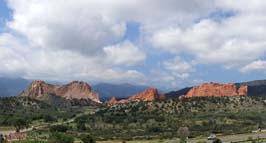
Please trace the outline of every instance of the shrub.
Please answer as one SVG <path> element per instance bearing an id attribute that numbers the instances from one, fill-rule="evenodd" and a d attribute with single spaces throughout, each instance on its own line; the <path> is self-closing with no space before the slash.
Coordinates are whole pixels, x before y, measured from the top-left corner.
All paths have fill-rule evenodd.
<path id="1" fill-rule="evenodd" d="M 222 141 L 221 140 L 217 138 L 217 139 L 214 140 L 213 143 L 222 143 Z"/>
<path id="2" fill-rule="evenodd" d="M 43 116 L 44 122 L 53 122 L 58 120 L 50 115 L 45 115 Z"/>
<path id="3" fill-rule="evenodd" d="M 96 142 L 90 134 L 85 134 L 87 135 L 83 135 L 79 138 L 84 142 L 82 143 L 96 143 Z"/>
<path id="4" fill-rule="evenodd" d="M 52 126 L 49 128 L 51 132 L 66 132 L 68 129 L 68 127 L 64 125 L 56 125 Z"/>
<path id="5" fill-rule="evenodd" d="M 54 132 L 50 134 L 48 142 L 51 143 L 72 143 L 74 142 L 74 138 L 72 136 L 62 133 L 58 132 Z"/>

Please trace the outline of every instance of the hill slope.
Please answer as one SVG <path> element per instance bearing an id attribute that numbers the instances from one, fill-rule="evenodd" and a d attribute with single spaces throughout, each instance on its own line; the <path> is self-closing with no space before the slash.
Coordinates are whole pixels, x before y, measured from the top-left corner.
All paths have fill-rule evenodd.
<path id="1" fill-rule="evenodd" d="M 246 133 L 256 129 L 260 126 L 262 129 L 266 128 L 266 106 L 265 99 L 261 97 L 240 96 L 226 97 L 199 97 L 176 99 L 170 99 L 162 101 L 149 102 L 137 101 L 126 104 L 116 104 L 112 106 L 101 109 L 93 115 L 88 115 L 87 125 L 90 126 L 93 131 L 94 136 L 101 138 L 112 139 L 120 138 L 121 139 L 129 139 L 146 138 L 144 139 L 153 138 L 168 138 L 177 137 L 177 131 L 179 127 L 187 126 L 191 132 L 191 136 L 207 136 L 212 133 L 227 134 Z"/>

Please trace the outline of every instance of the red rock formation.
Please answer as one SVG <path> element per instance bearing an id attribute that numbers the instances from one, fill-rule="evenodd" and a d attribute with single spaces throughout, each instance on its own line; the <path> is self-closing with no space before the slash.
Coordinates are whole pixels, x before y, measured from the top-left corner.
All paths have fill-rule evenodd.
<path id="1" fill-rule="evenodd" d="M 238 90 L 238 95 L 247 95 L 248 93 L 248 86 L 241 86 Z"/>
<path id="2" fill-rule="evenodd" d="M 132 96 L 127 99 L 124 99 L 118 100 L 114 97 L 113 97 L 109 100 L 105 102 L 106 104 L 107 105 L 108 105 L 121 104 L 127 103 L 131 101 L 141 100 L 144 101 L 153 101 L 157 99 L 163 99 L 166 97 L 162 94 L 159 94 L 156 88 L 150 88 L 148 89 L 143 92 Z"/>
<path id="3" fill-rule="evenodd" d="M 91 88 L 88 84 L 84 82 L 74 81 L 68 84 L 61 86 L 48 84 L 43 81 L 37 80 L 38 81 L 33 81 L 26 91 L 20 94 L 20 96 L 26 96 L 31 97 L 37 99 L 43 95 L 55 95 L 63 97 L 67 99 L 89 99 L 95 102 L 100 103 L 99 97 L 97 93 L 93 92 Z"/>
<path id="4" fill-rule="evenodd" d="M 156 88 L 150 88 L 148 89 L 143 92 L 130 97 L 129 99 L 130 101 L 135 100 L 151 101 L 154 101 L 156 99 L 160 99 L 164 98 L 164 96 L 159 94 Z"/>
<path id="5" fill-rule="evenodd" d="M 243 86 L 242 86 L 238 89 L 236 85 L 232 83 L 225 84 L 217 83 L 205 83 L 199 86 L 195 87 L 194 87 L 184 96 L 187 97 L 204 96 L 230 96 L 243 95 L 247 95 L 247 87 Z"/>
<path id="6" fill-rule="evenodd" d="M 118 102 L 114 96 L 111 98 L 111 99 L 105 102 L 106 105 L 112 105 L 117 103 Z"/>

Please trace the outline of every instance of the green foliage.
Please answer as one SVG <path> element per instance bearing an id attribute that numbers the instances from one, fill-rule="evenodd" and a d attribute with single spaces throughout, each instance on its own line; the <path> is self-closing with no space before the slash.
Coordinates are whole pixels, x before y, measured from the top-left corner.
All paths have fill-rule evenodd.
<path id="1" fill-rule="evenodd" d="M 45 141 L 14 141 L 11 143 L 48 143 Z"/>
<path id="2" fill-rule="evenodd" d="M 252 130 L 256 129 L 259 124 L 262 128 L 266 128 L 266 106 L 263 98 L 259 97 L 196 97 L 198 98 L 168 99 L 163 101 L 145 102 L 133 102 L 126 104 L 119 104 L 108 107 L 102 108 L 92 115 L 85 115 L 76 119 L 76 123 L 83 122 L 87 126 L 87 131 L 91 131 L 92 135 L 98 138 L 98 140 L 111 139 L 115 139 L 128 140 L 133 138 L 136 139 L 163 138 L 170 138 L 179 137 L 178 129 L 185 126 L 189 128 L 189 136 L 193 137 L 201 135 L 207 136 L 211 133 L 215 133 L 230 134 L 251 132 Z"/>
<path id="3" fill-rule="evenodd" d="M 187 143 L 187 141 L 185 137 L 181 137 L 179 143 Z"/>
<path id="4" fill-rule="evenodd" d="M 17 133 L 18 132 L 22 129 L 28 127 L 29 125 L 28 121 L 26 119 L 20 118 L 16 117 L 18 118 L 14 118 L 10 119 L 11 125 L 13 125 L 16 129 Z"/>
<path id="5" fill-rule="evenodd" d="M 11 143 L 48 143 L 45 141 L 14 141 Z"/>
<path id="6" fill-rule="evenodd" d="M 80 131 L 86 131 L 87 129 L 85 123 L 79 122 L 77 124 L 77 129 Z"/>
<path id="7" fill-rule="evenodd" d="M 77 125 L 77 129 L 81 131 L 86 131 L 86 129 L 87 129 L 85 124 L 87 120 L 87 116 L 79 116 L 81 117 L 77 117 L 75 120 L 75 121 Z"/>
<path id="8" fill-rule="evenodd" d="M 84 143 L 96 143 L 96 142 L 90 134 L 84 134 L 86 135 L 82 135 L 80 138 L 83 142 Z"/>
<path id="9" fill-rule="evenodd" d="M 74 138 L 71 136 L 63 133 L 57 132 L 54 132 L 50 133 L 50 134 L 48 142 L 51 143 L 72 143 L 74 142 Z"/>
<path id="10" fill-rule="evenodd" d="M 136 101 L 125 104 L 119 104 L 108 107 L 102 107 L 97 109 L 95 113 L 91 114 L 87 114 L 83 108 L 57 108 L 38 101 L 26 98 L 12 98 L 14 97 L 0 99 L 0 125 L 15 125 L 14 120 L 19 117 L 25 120 L 28 125 L 30 122 L 43 119 L 48 122 L 53 122 L 51 118 L 56 118 L 61 123 L 62 119 L 68 126 L 51 126 L 50 131 L 60 133 L 56 137 L 60 138 L 61 133 L 69 131 L 74 134 L 77 133 L 81 133 L 90 132 L 93 137 L 97 140 L 122 140 L 162 138 L 172 138 L 181 137 L 181 140 L 188 136 L 192 137 L 199 136 L 207 136 L 212 133 L 219 134 L 229 134 L 246 133 L 256 129 L 260 126 L 260 128 L 266 128 L 266 105 L 263 97 L 202 97 L 194 98 L 172 99 L 167 99 L 162 101 L 146 102 L 140 102 Z M 178 130 L 183 127 L 186 127 L 190 130 L 183 136 Z M 46 129 L 46 136 L 40 139 L 47 140 L 49 130 Z M 20 128 L 23 128 L 24 121 L 17 123 L 22 124 Z M 68 122 L 74 120 L 74 122 Z"/>
<path id="11" fill-rule="evenodd" d="M 187 138 L 188 137 L 190 133 L 188 127 L 180 127 L 178 130 L 178 134 L 180 137 L 181 138 Z"/>
<path id="12" fill-rule="evenodd" d="M 44 122 L 54 122 L 58 120 L 54 117 L 50 115 L 45 115 L 43 116 Z"/>
<path id="13" fill-rule="evenodd" d="M 54 126 L 50 126 L 49 130 L 52 132 L 66 132 L 68 129 L 68 127 L 64 125 L 52 125 Z"/>
<path id="14" fill-rule="evenodd" d="M 72 110 L 72 108 L 60 108 L 60 109 L 52 105 L 50 105 L 44 102 L 29 98 L 25 97 L 21 97 L 15 96 L 17 97 L 10 97 L 0 98 L 0 126 L 9 126 L 14 125 L 14 120 L 18 117 L 25 120 L 29 124 L 33 121 L 44 119 L 45 122 L 52 122 L 58 120 L 56 119 L 65 118 L 71 118 L 76 114 L 80 113 L 81 111 L 77 110 L 79 109 Z"/>
<path id="15" fill-rule="evenodd" d="M 211 143 L 222 143 L 222 141 L 221 140 L 217 138 L 218 139 L 216 139 Z"/>

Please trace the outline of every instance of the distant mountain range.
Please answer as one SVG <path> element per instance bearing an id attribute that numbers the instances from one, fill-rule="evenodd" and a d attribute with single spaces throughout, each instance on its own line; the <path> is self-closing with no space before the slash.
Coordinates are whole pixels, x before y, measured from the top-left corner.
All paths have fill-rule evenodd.
<path id="1" fill-rule="evenodd" d="M 111 98 L 113 96 L 114 96 L 119 99 L 122 98 L 127 98 L 132 95 L 142 92 L 148 88 L 148 86 L 137 85 L 133 85 L 128 83 L 120 84 L 100 83 L 99 84 L 93 85 L 92 84 L 92 89 L 100 95 L 100 100 L 103 101 L 104 101 Z M 19 94 L 23 91 L 30 85 L 31 81 L 25 79 L 19 78 L 6 78 L 0 77 L 0 97 L 11 96 L 15 96 Z M 55 83 L 56 85 L 60 85 L 60 83 Z"/>
<path id="2" fill-rule="evenodd" d="M 237 86 L 248 86 L 248 95 L 251 96 L 266 96 L 266 80 L 257 80 L 253 81 L 239 83 L 236 83 Z"/>
<path id="3" fill-rule="evenodd" d="M 167 98 L 175 98 L 183 95 L 183 96 L 189 93 L 190 91 L 190 95 L 193 96 L 193 94 L 199 94 L 204 95 L 204 93 L 209 94 L 207 95 L 216 94 L 211 92 L 211 90 L 216 91 L 220 89 L 221 91 L 228 90 L 227 92 L 231 92 L 231 94 L 233 94 L 237 93 L 240 87 L 243 86 L 242 90 L 246 90 L 246 94 L 249 96 L 266 96 L 266 80 L 254 80 L 254 81 L 235 83 L 229 84 L 231 85 L 226 84 L 212 83 L 206 83 L 202 85 L 193 87 L 188 87 L 178 90 L 169 92 L 164 94 Z M 101 101 L 105 101 L 111 99 L 112 96 L 116 97 L 116 99 L 124 99 L 142 92 L 149 88 L 148 86 L 137 85 L 133 85 L 128 83 L 121 84 L 101 83 L 94 85 L 91 86 L 93 91 L 94 91 L 99 94 L 100 99 Z M 15 96 L 19 94 L 23 91 L 26 90 L 29 85 L 30 85 L 31 81 L 25 79 L 19 78 L 10 78 L 0 77 L 0 97 L 9 96 Z M 226 92 L 223 94 L 227 94 Z M 216 89 L 213 88 L 218 88 Z"/>
<path id="4" fill-rule="evenodd" d="M 30 83 L 31 81 L 26 80 L 21 78 L 8 78 L 0 77 L 0 97 L 9 96 L 13 96 L 17 95 L 23 91 L 23 90 L 27 88 L 27 87 Z"/>
<path id="5" fill-rule="evenodd" d="M 138 85 L 133 85 L 128 83 L 120 84 L 119 84 L 101 83 L 94 85 L 92 85 L 92 89 L 96 92 L 99 93 L 100 97 L 101 100 L 104 101 L 108 99 L 109 99 L 114 96 L 119 99 L 120 98 L 128 98 L 128 97 L 136 94 L 142 92 L 148 88 L 150 87 L 146 86 Z"/>

